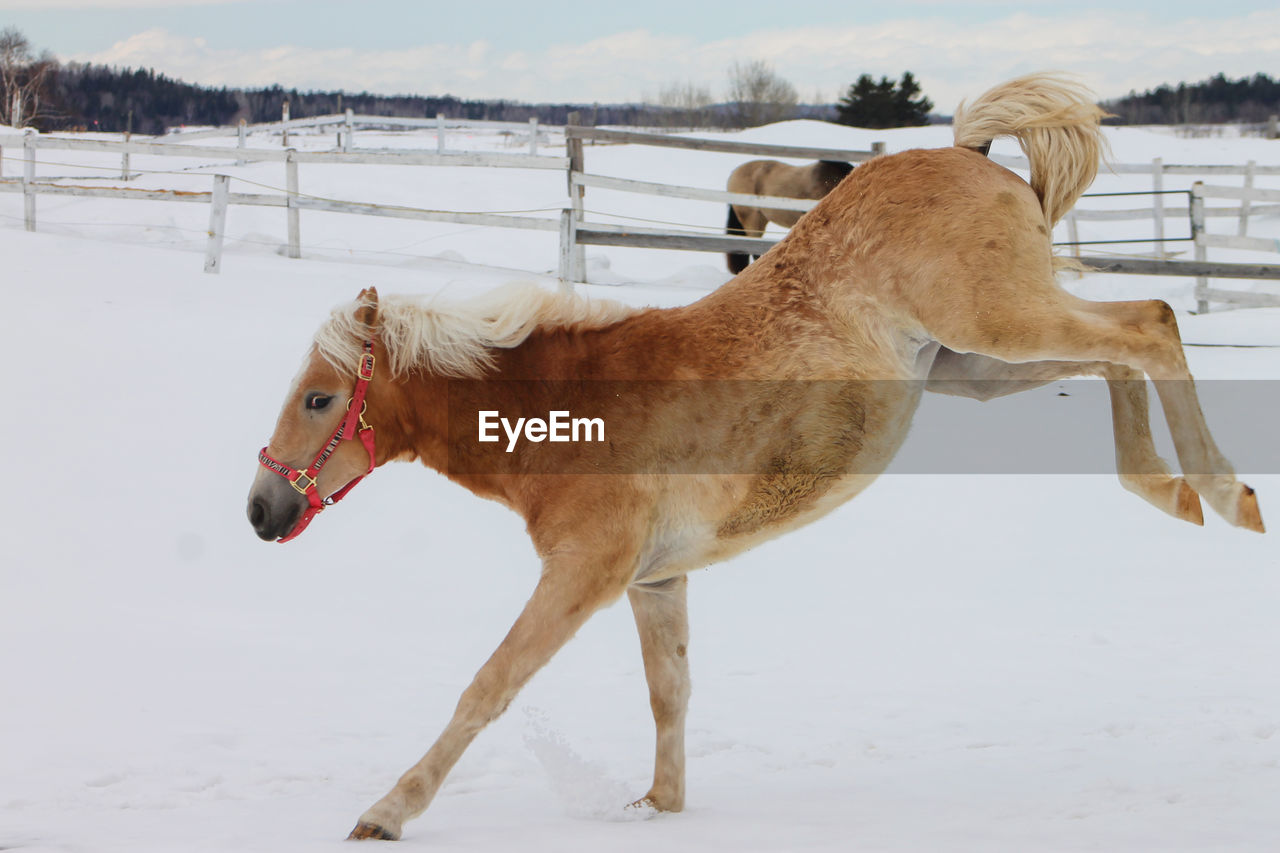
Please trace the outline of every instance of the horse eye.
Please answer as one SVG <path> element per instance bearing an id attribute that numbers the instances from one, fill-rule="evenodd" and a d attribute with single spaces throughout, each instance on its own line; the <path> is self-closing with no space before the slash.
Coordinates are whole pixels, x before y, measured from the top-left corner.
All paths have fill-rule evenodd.
<path id="1" fill-rule="evenodd" d="M 331 396 L 318 393 L 313 393 L 308 395 L 305 401 L 305 407 L 309 410 L 317 411 L 325 409 L 332 400 Z"/>

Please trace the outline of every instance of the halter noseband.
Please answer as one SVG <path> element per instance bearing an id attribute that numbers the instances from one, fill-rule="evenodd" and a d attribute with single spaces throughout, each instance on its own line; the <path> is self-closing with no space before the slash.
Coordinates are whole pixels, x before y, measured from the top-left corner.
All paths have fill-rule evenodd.
<path id="1" fill-rule="evenodd" d="M 372 339 L 365 341 L 352 396 L 348 403 L 348 411 L 342 422 L 336 427 L 328 442 L 318 453 L 306 469 L 295 469 L 272 458 L 263 447 L 258 456 L 261 465 L 285 478 L 293 489 L 307 498 L 308 506 L 292 530 L 276 541 L 282 543 L 287 542 L 299 536 L 315 516 L 327 506 L 338 502 L 375 467 L 375 442 L 374 429 L 364 421 L 368 386 L 373 376 L 375 363 L 373 352 L 374 343 Z M 365 473 L 355 478 L 327 499 L 321 497 L 316 484 L 320 471 L 341 442 L 358 439 L 367 451 L 369 458 L 369 466 Z"/>

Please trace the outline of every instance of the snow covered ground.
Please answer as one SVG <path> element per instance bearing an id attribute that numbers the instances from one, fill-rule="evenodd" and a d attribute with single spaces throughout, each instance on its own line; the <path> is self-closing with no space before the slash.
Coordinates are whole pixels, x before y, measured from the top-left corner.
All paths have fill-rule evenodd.
<path id="1" fill-rule="evenodd" d="M 358 815 L 424 752 L 531 590 L 538 568 L 518 518 L 413 465 L 387 466 L 287 548 L 258 542 L 244 517 L 244 498 L 289 379 L 327 309 L 372 283 L 382 291 L 470 293 L 518 278 L 543 281 L 556 264 L 555 235 L 304 213 L 304 260 L 284 259 L 281 211 L 233 208 L 222 275 L 203 275 L 204 206 L 41 197 L 38 234 L 22 231 L 20 195 L 0 194 L 5 329 L 0 350 L 12 375 L 0 437 L 5 448 L 0 579 L 0 848 L 27 851 L 336 851 Z M 437 850 L 976 851 L 1270 851 L 1280 836 L 1280 551 L 1272 538 L 1231 529 L 1214 516 L 1200 529 L 1167 518 L 1125 492 L 1109 473 L 1079 475 L 890 474 L 827 520 L 693 576 L 688 810 L 655 818 L 622 809 L 650 783 L 653 732 L 637 641 L 625 603 L 599 614 L 468 751 L 425 816 L 408 824 L 402 846 Z M 333 166 L 303 169 L 303 191 L 344 198 L 477 210 L 557 209 L 564 204 L 563 174 Z M 683 304 L 727 279 L 719 255 L 591 248 L 589 292 L 640 304 Z M 1188 348 L 1193 372 L 1217 379 L 1280 380 L 1280 310 L 1180 317 L 1187 342 L 1254 345 Z M 586 150 L 590 171 L 717 188 L 740 157 L 613 145 Z M 1277 163 L 1276 143 L 1234 138 L 1184 139 L 1131 128 L 1110 132 L 1120 162 Z M 947 128 L 865 132 L 802 121 L 741 133 L 741 138 L 861 148 L 883 138 L 891 149 L 948 143 Z M 588 209 L 718 228 L 722 207 L 590 190 Z M 1189 309 L 1190 281 L 1090 275 L 1067 285 L 1092 298 L 1160 296 Z M 913 440 L 961 416 L 1001 427 L 1002 404 L 927 398 Z M 1257 381 L 1257 410 L 1207 412 L 1221 434 L 1237 418 L 1275 425 L 1276 383 Z M 1274 529 L 1280 466 L 1246 472 Z M 148 175 L 139 184 L 207 189 L 209 167 L 191 162 L 185 175 Z M 278 187 L 278 166 L 248 165 L 234 175 Z M 1074 403 L 1051 388 L 1039 396 L 1049 420 Z M 1106 415 L 1084 436 L 1110 458 Z M 1251 225 L 1251 232 L 1280 237 L 1280 218 Z M 1248 458 L 1259 449 L 1222 441 L 1229 456 Z M 1133 186 L 1138 179 L 1103 175 L 1099 187 Z M 173 169 L 176 164 L 135 157 L 135 167 Z M 76 155 L 86 169 L 112 158 Z"/>

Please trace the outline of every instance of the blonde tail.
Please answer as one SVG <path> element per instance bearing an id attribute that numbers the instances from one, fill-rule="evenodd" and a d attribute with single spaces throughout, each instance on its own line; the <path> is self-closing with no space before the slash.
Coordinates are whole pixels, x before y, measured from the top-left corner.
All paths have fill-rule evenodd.
<path id="1" fill-rule="evenodd" d="M 1050 228 L 1064 216 L 1093 181 L 1107 146 L 1099 124 L 1106 114 L 1095 104 L 1092 94 L 1086 87 L 1063 75 L 1051 73 L 1038 73 L 1013 79 L 986 92 L 970 104 L 963 103 L 957 108 L 954 119 L 955 146 L 982 151 L 997 136 L 1011 136 L 1017 139 L 1030 163 L 1030 185 L 1039 197 Z"/>

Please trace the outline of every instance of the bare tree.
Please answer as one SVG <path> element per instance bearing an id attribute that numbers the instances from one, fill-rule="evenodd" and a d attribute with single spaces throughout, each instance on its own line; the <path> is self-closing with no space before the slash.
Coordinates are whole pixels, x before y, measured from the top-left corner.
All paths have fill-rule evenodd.
<path id="1" fill-rule="evenodd" d="M 736 126 L 749 127 L 783 120 L 792 116 L 799 99 L 794 86 L 777 74 L 770 63 L 764 60 L 752 60 L 744 62 L 734 62 L 729 71 L 729 87 L 727 99 L 730 103 L 730 118 Z"/>
<path id="2" fill-rule="evenodd" d="M 688 128 L 707 127 L 711 122 L 711 105 L 713 100 L 710 88 L 695 84 L 691 81 L 667 83 L 659 90 L 655 105 L 663 109 L 659 118 L 663 126 Z"/>
<path id="3" fill-rule="evenodd" d="M 13 27 L 7 27 L 0 31 L 0 122 L 19 127 L 40 115 L 46 79 L 56 62 L 47 52 L 38 59 L 33 56 L 30 43 L 20 31 Z"/>

